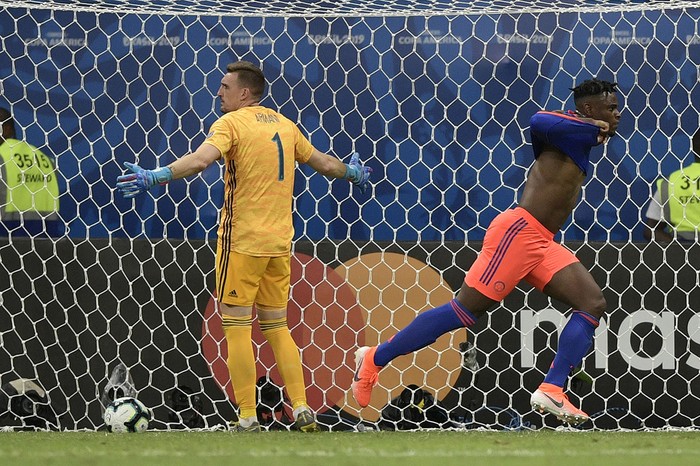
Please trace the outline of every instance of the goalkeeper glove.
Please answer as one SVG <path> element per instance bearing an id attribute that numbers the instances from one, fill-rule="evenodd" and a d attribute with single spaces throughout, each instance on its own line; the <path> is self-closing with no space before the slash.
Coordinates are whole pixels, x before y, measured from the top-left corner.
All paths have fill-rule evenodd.
<path id="1" fill-rule="evenodd" d="M 371 167 L 364 166 L 359 160 L 359 154 L 355 151 L 351 157 L 350 163 L 346 165 L 346 171 L 344 178 L 351 182 L 360 189 L 360 193 L 364 193 L 369 186 L 369 182 L 368 182 L 370 175 L 373 171 Z"/>
<path id="2" fill-rule="evenodd" d="M 167 167 L 163 167 L 153 170 L 146 170 L 135 164 L 125 162 L 124 164 L 132 173 L 122 175 L 117 178 L 116 189 L 120 191 L 124 198 L 132 198 L 148 190 L 156 184 L 166 184 L 172 180 L 172 173 L 171 169 Z"/>

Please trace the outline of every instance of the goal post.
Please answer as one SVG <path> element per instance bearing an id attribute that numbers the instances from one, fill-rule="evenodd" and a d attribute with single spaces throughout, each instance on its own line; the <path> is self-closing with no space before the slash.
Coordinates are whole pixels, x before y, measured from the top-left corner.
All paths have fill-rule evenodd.
<path id="1" fill-rule="evenodd" d="M 413 384 L 432 394 L 445 410 L 453 427 L 538 428 L 557 424 L 531 411 L 528 398 L 547 370 L 567 310 L 524 285 L 472 329 L 452 332 L 418 353 L 397 359 L 383 373 L 369 408 L 360 410 L 349 391 L 357 346 L 386 340 L 418 314 L 450 299 L 476 256 L 489 221 L 516 202 L 532 159 L 528 133 L 529 117 L 539 109 L 571 109 L 571 86 L 593 76 L 619 83 L 622 118 L 618 134 L 605 148 L 593 148 L 591 171 L 580 201 L 558 238 L 591 270 L 609 302 L 609 313 L 569 391 L 594 419 L 586 429 L 698 427 L 700 419 L 699 245 L 648 244 L 642 234 L 644 213 L 656 180 L 692 162 L 691 138 L 699 126 L 700 2 L 686 1 L 380 1 L 258 3 L 101 0 L 67 1 L 0 1 L 0 106 L 11 111 L 19 138 L 35 146 L 53 162 L 60 192 L 57 215 L 41 220 L 0 218 L 0 383 L 29 379 L 43 387 L 60 428 L 99 429 L 104 390 L 131 386 L 154 412 L 156 429 L 215 428 L 236 417 L 214 287 L 214 256 L 223 167 L 214 165 L 198 176 L 159 187 L 133 201 L 122 199 L 113 189 L 126 161 L 156 168 L 198 147 L 219 114 L 215 95 L 226 64 L 243 58 L 261 65 L 270 87 L 262 102 L 297 122 L 316 148 L 347 160 L 354 150 L 374 170 L 369 193 L 362 194 L 344 182 L 330 181 L 303 166 L 296 171 L 292 275 L 288 321 L 302 354 L 310 404 L 330 430 L 356 429 L 359 422 L 377 427 L 384 407 Z M 288 407 L 266 406 L 280 380 L 270 349 L 256 328 L 254 336 L 264 423 L 292 414 Z M 34 425 L 36 412 L 12 417 L 14 395 L 0 399 L 1 424 Z M 9 157 L 0 164 L 0 206 L 7 204 L 8 176 L 25 159 Z M 122 363 L 132 382 L 121 384 L 109 378 Z"/>

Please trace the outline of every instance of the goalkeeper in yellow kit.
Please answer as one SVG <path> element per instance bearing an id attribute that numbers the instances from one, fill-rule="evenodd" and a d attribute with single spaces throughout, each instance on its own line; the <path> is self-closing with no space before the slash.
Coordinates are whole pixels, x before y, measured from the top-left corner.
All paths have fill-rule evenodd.
<path id="1" fill-rule="evenodd" d="M 252 305 L 256 306 L 259 323 L 263 334 L 270 344 L 292 405 L 296 429 L 307 432 L 318 430 L 315 418 L 307 403 L 300 354 L 287 326 L 287 307 L 290 284 L 290 254 L 293 235 L 292 208 L 295 162 L 304 163 L 323 175 L 350 180 L 363 192 L 367 189 L 371 169 L 362 165 L 357 154 L 352 155 L 349 165 L 315 149 L 294 123 L 279 113 L 259 105 L 265 90 L 265 78 L 260 68 L 248 62 L 240 61 L 228 65 L 218 93 L 224 115 L 213 124 L 206 139 L 195 152 L 185 155 L 166 167 L 148 170 L 127 162 L 128 173 L 117 178 L 117 189 L 128 199 L 146 191 L 155 185 L 197 174 L 221 158 L 225 165 L 225 191 L 218 232 L 216 267 L 216 290 L 221 309 L 228 350 L 228 366 L 239 411 L 239 422 L 233 427 L 239 431 L 261 431 L 256 414 L 256 365 L 251 341 L 252 321 Z"/>

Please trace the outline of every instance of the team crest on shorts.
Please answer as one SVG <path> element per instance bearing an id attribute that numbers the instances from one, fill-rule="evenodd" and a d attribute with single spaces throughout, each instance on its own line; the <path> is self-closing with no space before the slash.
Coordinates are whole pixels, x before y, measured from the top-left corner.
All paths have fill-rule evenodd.
<path id="1" fill-rule="evenodd" d="M 503 292 L 505 289 L 505 283 L 501 281 L 496 281 L 494 284 L 494 288 L 496 292 Z"/>

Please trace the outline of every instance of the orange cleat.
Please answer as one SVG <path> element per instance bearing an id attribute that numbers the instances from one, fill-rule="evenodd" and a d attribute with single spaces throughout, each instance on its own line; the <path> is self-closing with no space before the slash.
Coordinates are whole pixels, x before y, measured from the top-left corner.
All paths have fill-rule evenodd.
<path id="1" fill-rule="evenodd" d="M 370 347 L 365 346 L 358 349 L 355 353 L 355 361 L 356 369 L 351 386 L 353 397 L 362 408 L 368 406 L 370 401 L 372 389 L 378 382 L 378 377 L 380 368 L 374 364 L 374 358 L 377 348 L 376 346 Z"/>
<path id="2" fill-rule="evenodd" d="M 546 412 L 553 414 L 562 421 L 572 425 L 577 425 L 589 420 L 589 416 L 583 411 L 577 408 L 571 403 L 561 387 L 547 383 L 542 383 L 536 391 L 532 394 L 530 403 L 532 408 L 542 413 Z"/>

